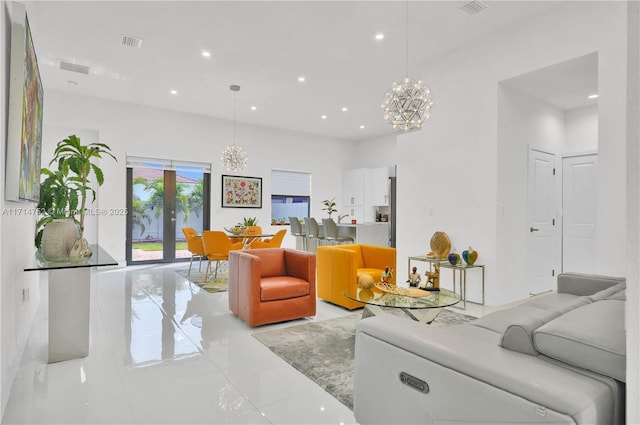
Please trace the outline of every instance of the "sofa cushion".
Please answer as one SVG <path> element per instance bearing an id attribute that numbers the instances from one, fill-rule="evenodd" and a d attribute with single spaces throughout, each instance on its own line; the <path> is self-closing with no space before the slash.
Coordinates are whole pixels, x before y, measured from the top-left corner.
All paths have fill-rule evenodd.
<path id="1" fill-rule="evenodd" d="M 626 289 L 619 291 L 608 297 L 605 299 L 619 300 L 626 301 Z"/>
<path id="2" fill-rule="evenodd" d="M 286 276 L 278 276 L 276 277 L 272 277 L 262 278 L 260 285 L 260 301 L 272 301 L 288 299 L 309 295 L 309 282 L 298 278 Z"/>
<path id="3" fill-rule="evenodd" d="M 565 293 L 552 293 L 545 295 L 534 297 L 519 305 L 522 306 L 524 305 L 534 307 L 545 310 L 555 310 L 559 312 L 563 311 L 565 307 L 579 297 L 576 295 Z"/>
<path id="4" fill-rule="evenodd" d="M 545 310 L 534 307 L 525 305 L 497 311 L 470 322 L 471 325 L 481 327 L 503 335 L 510 325 L 529 317 L 534 318 L 546 317 L 549 313 Z"/>
<path id="5" fill-rule="evenodd" d="M 539 353 L 535 348 L 533 341 L 534 333 L 536 329 L 554 319 L 560 315 L 557 311 L 551 310 L 540 310 L 534 314 L 530 314 L 516 319 L 508 326 L 503 334 L 500 346 L 504 348 L 531 355 L 538 355 Z M 515 309 L 520 311 L 520 308 Z"/>
<path id="6" fill-rule="evenodd" d="M 624 291 L 627 283 L 623 282 L 608 288 L 600 291 L 588 297 L 594 302 L 601 300 L 606 299 L 620 292 L 620 291 Z"/>
<path id="7" fill-rule="evenodd" d="M 603 276 L 591 274 L 571 273 L 561 273 L 558 277 L 558 293 L 568 293 L 581 296 L 586 295 L 592 295 L 600 291 L 625 281 L 625 278 L 619 277 Z"/>
<path id="8" fill-rule="evenodd" d="M 534 345 L 539 352 L 560 361 L 610 377 L 625 382 L 626 370 L 626 351 L 624 325 L 624 301 L 618 300 L 601 300 L 569 311 L 537 329 L 534 333 Z"/>

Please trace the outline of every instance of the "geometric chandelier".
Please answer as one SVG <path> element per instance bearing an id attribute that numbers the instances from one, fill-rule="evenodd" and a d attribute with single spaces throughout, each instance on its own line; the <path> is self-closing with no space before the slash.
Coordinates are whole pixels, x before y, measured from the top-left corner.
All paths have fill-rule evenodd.
<path id="1" fill-rule="evenodd" d="M 409 60 L 409 38 L 408 34 L 409 30 L 409 1 L 407 0 L 406 5 L 406 76 L 401 82 L 394 81 L 391 88 L 385 92 L 383 101 L 381 106 L 384 111 L 384 119 L 388 121 L 395 129 L 399 129 L 406 132 L 411 130 L 420 129 L 423 122 L 430 118 L 430 111 L 433 106 L 433 102 L 431 96 L 431 90 L 420 81 L 416 81 L 408 76 L 409 72 L 408 66 Z"/>
<path id="2" fill-rule="evenodd" d="M 430 118 L 430 111 L 433 105 L 431 98 L 431 92 L 429 88 L 423 86 L 421 81 L 416 81 L 408 77 L 399 83 L 394 81 L 392 87 L 385 92 L 382 108 L 384 109 L 384 117 L 393 127 L 405 131 L 420 129 L 423 122 Z"/>
<path id="3" fill-rule="evenodd" d="M 230 88 L 234 93 L 234 110 L 233 133 L 233 144 L 225 147 L 222 153 L 221 159 L 226 169 L 233 172 L 237 172 L 240 171 L 246 167 L 248 160 L 247 153 L 240 147 L 235 144 L 236 136 L 236 92 L 240 91 L 240 86 L 236 85 L 231 85 Z"/>

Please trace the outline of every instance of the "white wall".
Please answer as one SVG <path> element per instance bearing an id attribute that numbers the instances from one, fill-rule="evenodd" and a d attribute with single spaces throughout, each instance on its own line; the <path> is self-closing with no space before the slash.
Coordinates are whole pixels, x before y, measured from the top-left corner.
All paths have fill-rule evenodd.
<path id="1" fill-rule="evenodd" d="M 565 122 L 566 134 L 565 148 L 564 153 L 575 153 L 589 151 L 597 151 L 598 147 L 598 109 L 597 105 L 574 109 L 566 112 Z"/>
<path id="2" fill-rule="evenodd" d="M 513 255 L 526 252 L 529 233 L 521 230 L 529 228 L 528 213 L 527 175 L 529 148 L 537 148 L 555 154 L 556 165 L 560 164 L 560 154 L 564 151 L 565 137 L 565 112 L 503 85 L 498 86 L 498 164 L 497 187 L 497 240 L 504 241 L 496 246 L 497 257 L 501 266 L 492 273 L 498 281 L 508 281 L 511 277 L 518 276 L 507 286 L 502 287 L 497 291 L 488 290 L 489 298 L 498 304 L 527 297 L 531 291 L 527 284 L 525 272 L 528 266 L 528 261 L 525 255 Z M 556 226 L 556 270 L 560 270 L 561 230 Z M 558 174 L 555 180 L 556 188 L 556 212 L 561 206 L 561 178 Z M 558 223 L 559 216 L 555 216 Z"/>
<path id="3" fill-rule="evenodd" d="M 392 134 L 355 142 L 354 146 L 355 152 L 354 156 L 350 160 L 349 168 L 373 168 L 387 166 L 392 167 L 396 165 L 397 161 L 397 134 Z M 382 112 L 379 117 L 382 119 Z"/>
<path id="4" fill-rule="evenodd" d="M 233 142 L 232 122 L 200 116 L 169 111 L 52 91 L 49 90 L 45 99 L 45 126 L 98 129 L 101 142 L 109 145 L 118 159 L 117 163 L 103 159 L 100 164 L 105 174 L 105 183 L 99 190 L 99 208 L 125 208 L 126 173 L 126 155 L 143 156 L 213 163 L 211 229 L 230 227 L 246 216 L 256 216 L 265 231 L 277 231 L 279 227 L 270 227 L 270 174 L 272 168 L 308 171 L 312 173 L 312 194 L 311 215 L 319 216 L 323 215 L 321 200 L 335 196 L 337 201 L 342 200 L 342 169 L 348 168 L 353 142 L 237 123 L 236 142 L 248 152 L 249 165 L 239 173 L 230 173 L 223 169 L 220 159 L 222 149 Z M 263 188 L 262 209 L 221 208 L 221 174 L 262 177 Z M 100 216 L 98 242 L 113 256 L 120 261 L 125 260 L 125 215 Z M 295 239 L 288 233 L 283 246 L 295 246 Z"/>
<path id="5" fill-rule="evenodd" d="M 627 195 L 627 230 L 628 236 L 626 246 L 627 262 L 627 301 L 626 305 L 627 359 L 627 380 L 626 384 L 627 404 L 626 419 L 629 424 L 640 424 L 640 373 L 638 365 L 639 352 L 640 320 L 640 292 L 639 288 L 640 276 L 640 101 L 640 2 L 635 1 L 628 4 L 628 49 L 627 82 L 628 86 L 627 107 L 627 135 L 626 139 L 627 157 L 626 167 L 628 176 Z"/>
<path id="6" fill-rule="evenodd" d="M 598 273 L 625 275 L 625 260 L 616 255 L 620 242 L 625 240 L 625 169 L 619 165 L 624 162 L 626 70 L 626 4 L 619 2 L 582 2 L 567 4 L 550 15 L 541 15 L 538 19 L 523 23 L 506 34 L 494 34 L 422 66 L 414 76 L 425 81 L 436 94 L 432 118 L 421 131 L 398 136 L 398 265 L 409 255 L 423 254 L 429 250 L 429 240 L 434 231 L 447 231 L 458 251 L 470 245 L 479 251 L 479 262 L 486 264 L 487 302 L 491 304 L 513 300 L 519 291 L 512 289 L 524 280 L 524 268 L 509 266 L 514 262 L 522 262 L 523 244 L 513 242 L 513 238 L 523 239 L 525 211 L 505 194 L 526 191 L 526 150 L 500 142 L 499 124 L 499 82 L 554 64 L 598 51 L 599 123 L 598 127 L 599 161 L 602 178 L 598 183 L 599 219 L 608 224 L 598 238 L 600 243 L 598 255 L 602 260 Z M 514 149 L 514 155 L 506 155 L 502 148 Z M 619 205 L 621 208 L 603 208 L 607 205 Z M 501 204 L 505 206 L 503 218 Z"/>
<path id="7" fill-rule="evenodd" d="M 0 418 L 9 398 L 11 386 L 16 375 L 39 301 L 39 272 L 23 272 L 25 265 L 35 254 L 34 235 L 36 216 L 29 212 L 37 206 L 32 203 L 9 202 L 4 200 L 5 182 L 5 159 L 6 147 L 5 142 L 7 133 L 6 114 L 8 103 L 9 75 L 10 13 L 7 9 L 9 5 L 3 2 L 0 6 L 2 61 L 2 78 L 0 82 L 0 91 L 3 99 L 0 126 L 2 145 L 0 159 L 0 200 L 2 211 L 0 218 L 0 293 Z M 23 301 L 23 289 L 28 296 L 27 300 Z"/>

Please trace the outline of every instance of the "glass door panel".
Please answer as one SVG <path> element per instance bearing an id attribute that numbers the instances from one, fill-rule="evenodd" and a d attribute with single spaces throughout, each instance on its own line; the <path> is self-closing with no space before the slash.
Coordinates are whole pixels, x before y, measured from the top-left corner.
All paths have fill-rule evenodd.
<path id="1" fill-rule="evenodd" d="M 130 262 L 145 262 L 150 261 L 159 262 L 164 260 L 164 222 L 165 184 L 164 173 L 163 169 L 147 168 L 129 168 L 131 197 L 130 218 L 131 224 L 128 239 L 132 242 L 129 250 Z"/>
<path id="2" fill-rule="evenodd" d="M 177 259 L 188 259 L 191 255 L 187 248 L 187 244 L 181 228 L 188 227 L 194 228 L 200 235 L 205 228 L 205 212 L 206 200 L 205 193 L 209 193 L 204 189 L 208 184 L 208 174 L 198 171 L 193 171 L 186 167 L 178 167 L 175 173 L 176 186 L 175 191 L 176 207 L 175 238 L 176 242 L 174 256 Z"/>

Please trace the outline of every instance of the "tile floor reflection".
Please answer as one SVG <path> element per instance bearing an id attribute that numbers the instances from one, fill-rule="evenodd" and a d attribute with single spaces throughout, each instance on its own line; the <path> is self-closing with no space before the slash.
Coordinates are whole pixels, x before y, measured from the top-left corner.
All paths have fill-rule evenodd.
<path id="1" fill-rule="evenodd" d="M 46 365 L 46 309 L 40 308 L 2 422 L 6 424 L 67 424 L 216 424 L 220 423 L 285 424 L 347 424 L 356 422 L 351 411 L 252 337 L 252 333 L 349 314 L 343 309 L 318 300 L 317 317 L 304 319 L 252 329 L 230 313 L 227 306 L 227 293 L 207 293 L 175 273 L 175 269 L 189 267 L 184 263 L 164 266 L 144 266 L 99 271 L 94 273 L 91 291 L 91 335 L 90 354 L 87 358 Z"/>

